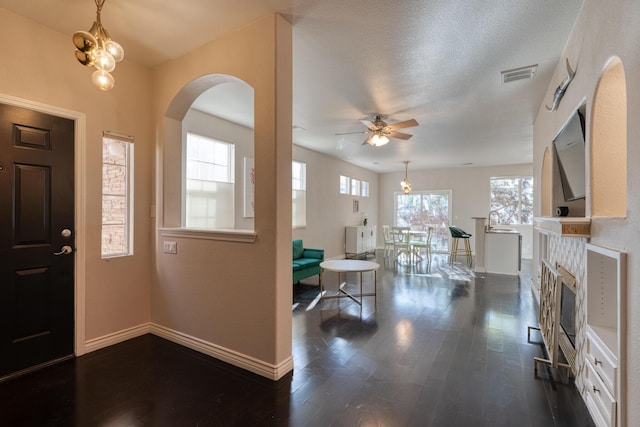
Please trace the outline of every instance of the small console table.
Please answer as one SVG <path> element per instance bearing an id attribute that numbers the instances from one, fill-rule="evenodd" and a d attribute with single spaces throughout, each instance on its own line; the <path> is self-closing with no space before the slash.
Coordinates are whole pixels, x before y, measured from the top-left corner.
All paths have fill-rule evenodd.
<path id="1" fill-rule="evenodd" d="M 345 253 L 347 258 L 353 258 L 366 257 L 370 254 L 375 256 L 376 244 L 376 225 L 369 225 L 365 226 L 345 226 Z"/>
<path id="2" fill-rule="evenodd" d="M 375 262 L 360 260 L 345 259 L 343 260 L 330 260 L 320 263 L 321 270 L 319 278 L 321 299 L 337 298 L 348 297 L 360 305 L 362 305 L 363 296 L 376 296 L 377 290 L 377 271 L 380 266 Z M 325 295 L 323 280 L 323 271 L 330 271 L 338 273 L 338 282 L 339 284 L 337 293 L 332 295 Z M 344 289 L 346 282 L 342 282 L 342 273 L 355 273 L 359 275 L 360 294 L 353 294 Z M 374 277 L 374 292 L 363 293 L 363 273 L 373 271 Z"/>

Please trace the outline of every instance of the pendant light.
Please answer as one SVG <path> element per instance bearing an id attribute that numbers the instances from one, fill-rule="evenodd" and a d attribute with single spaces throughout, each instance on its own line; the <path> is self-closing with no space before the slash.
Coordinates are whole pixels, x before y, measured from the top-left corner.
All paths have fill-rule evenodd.
<path id="1" fill-rule="evenodd" d="M 116 63 L 121 61 L 124 57 L 124 50 L 119 44 L 111 39 L 108 32 L 101 24 L 101 10 L 106 0 L 94 0 L 97 8 L 96 19 L 91 27 L 88 31 L 77 31 L 72 37 L 76 50 L 75 54 L 78 61 L 83 65 L 96 68 L 91 77 L 92 82 L 99 88 L 106 91 L 114 87 L 115 81 L 111 73 L 116 68 Z"/>
<path id="2" fill-rule="evenodd" d="M 408 194 L 412 191 L 412 186 L 408 179 L 408 167 L 409 161 L 402 161 L 405 165 L 405 176 L 403 180 L 400 184 L 403 192 L 404 194 Z"/>

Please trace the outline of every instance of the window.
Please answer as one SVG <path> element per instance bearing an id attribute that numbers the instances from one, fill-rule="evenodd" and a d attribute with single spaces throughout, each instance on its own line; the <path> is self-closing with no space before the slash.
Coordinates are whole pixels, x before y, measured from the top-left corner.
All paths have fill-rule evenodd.
<path id="1" fill-rule="evenodd" d="M 363 181 L 353 178 L 347 177 L 349 176 L 340 175 L 340 194 L 352 195 L 365 197 L 369 197 L 369 181 Z"/>
<path id="2" fill-rule="evenodd" d="M 187 228 L 209 229 L 214 228 L 234 228 L 234 170 L 235 148 L 233 144 L 217 140 L 192 133 L 187 133 L 186 160 L 185 222 Z"/>
<path id="3" fill-rule="evenodd" d="M 301 162 L 293 161 L 292 164 L 292 224 L 293 228 L 306 227 L 306 164 Z"/>
<path id="4" fill-rule="evenodd" d="M 105 132 L 102 141 L 102 209 L 101 254 L 102 258 L 109 258 L 123 256 L 133 255 L 133 214 L 132 210 L 133 202 L 133 141 L 131 137 L 117 135 Z"/>
<path id="5" fill-rule="evenodd" d="M 369 185 L 368 181 L 361 181 L 361 195 L 364 197 L 369 197 Z"/>
<path id="6" fill-rule="evenodd" d="M 352 177 L 351 182 L 351 194 L 357 196 L 361 195 L 360 194 L 361 189 L 360 186 L 360 180 L 354 179 Z"/>
<path id="7" fill-rule="evenodd" d="M 406 227 L 416 226 L 433 227 L 434 229 L 431 245 L 433 251 L 440 252 L 448 252 L 450 216 L 449 201 L 451 198 L 451 193 L 448 189 L 444 191 L 414 191 L 409 194 L 404 194 L 400 192 L 395 192 L 395 225 Z"/>
<path id="8" fill-rule="evenodd" d="M 490 180 L 490 191 L 491 195 L 490 206 L 490 211 L 496 211 L 498 215 L 493 215 L 492 220 L 497 224 L 513 225 L 518 224 L 532 224 L 533 220 L 533 177 L 492 177 Z"/>
<path id="9" fill-rule="evenodd" d="M 350 193 L 350 178 L 347 176 L 340 175 L 340 194 L 345 194 L 349 195 Z"/>

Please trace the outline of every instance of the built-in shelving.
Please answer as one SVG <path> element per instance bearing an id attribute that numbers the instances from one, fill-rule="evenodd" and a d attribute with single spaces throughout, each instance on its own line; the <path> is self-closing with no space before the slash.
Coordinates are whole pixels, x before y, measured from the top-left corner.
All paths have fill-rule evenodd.
<path id="1" fill-rule="evenodd" d="M 597 425 L 614 426 L 625 426 L 625 385 L 626 313 L 625 309 L 626 299 L 625 295 L 626 277 L 626 253 L 588 243 L 586 247 L 587 257 L 587 320 L 585 364 L 587 368 L 586 385 L 586 403 Z"/>

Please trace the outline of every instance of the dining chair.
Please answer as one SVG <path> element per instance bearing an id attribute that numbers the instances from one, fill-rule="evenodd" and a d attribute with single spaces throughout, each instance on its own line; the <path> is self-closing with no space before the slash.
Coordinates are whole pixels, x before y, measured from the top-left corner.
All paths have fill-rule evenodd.
<path id="1" fill-rule="evenodd" d="M 382 225 L 383 233 L 383 235 L 385 242 L 384 250 L 385 256 L 391 255 L 394 250 L 394 240 L 391 234 L 391 227 L 388 225 Z"/>
<path id="2" fill-rule="evenodd" d="M 409 227 L 391 227 L 391 235 L 393 240 L 394 250 L 394 262 L 398 262 L 400 258 L 407 258 L 407 261 L 410 262 L 412 257 L 411 258 L 409 235 Z"/>
<path id="3" fill-rule="evenodd" d="M 421 226 L 422 230 L 412 230 L 409 232 L 410 236 L 410 242 L 411 252 L 414 258 L 423 259 L 430 261 L 431 253 L 431 241 L 433 233 L 433 227 L 422 227 Z M 421 256 L 424 251 L 424 258 Z"/>

